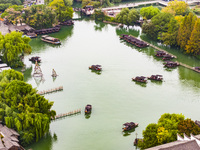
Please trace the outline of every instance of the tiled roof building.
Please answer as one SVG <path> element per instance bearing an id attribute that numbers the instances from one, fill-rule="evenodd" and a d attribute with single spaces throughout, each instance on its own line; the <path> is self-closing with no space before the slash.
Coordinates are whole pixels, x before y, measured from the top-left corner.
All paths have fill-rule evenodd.
<path id="1" fill-rule="evenodd" d="M 19 135 L 16 131 L 5 126 L 1 124 L 0 125 L 0 150 L 23 150 L 25 149 L 21 146 L 20 146 L 18 142 L 20 141 L 18 139 Z"/>
<path id="2" fill-rule="evenodd" d="M 161 145 L 146 149 L 147 150 L 200 150 L 200 135 L 197 135 L 195 136 L 191 134 L 191 137 L 188 137 L 188 136 L 184 134 L 184 138 L 182 138 L 178 133 L 177 136 L 177 141 L 176 141 L 169 143 Z"/>

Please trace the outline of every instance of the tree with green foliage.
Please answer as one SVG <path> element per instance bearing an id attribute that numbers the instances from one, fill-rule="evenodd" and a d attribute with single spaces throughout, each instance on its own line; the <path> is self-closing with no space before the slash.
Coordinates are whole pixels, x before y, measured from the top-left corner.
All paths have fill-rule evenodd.
<path id="1" fill-rule="evenodd" d="M 168 25 L 168 30 L 167 32 L 162 34 L 162 41 L 165 43 L 163 44 L 170 45 L 177 45 L 177 38 L 179 26 L 179 22 L 174 18 L 171 18 L 171 19 Z"/>
<path id="2" fill-rule="evenodd" d="M 0 11 L 4 11 L 9 7 L 13 5 L 20 5 L 24 2 L 23 1 L 17 0 L 0 0 Z"/>
<path id="3" fill-rule="evenodd" d="M 157 131 L 157 135 L 155 136 L 157 136 L 158 144 L 160 144 L 167 143 L 169 138 L 171 137 L 171 136 L 168 130 L 167 130 L 163 127 L 159 127 Z"/>
<path id="4" fill-rule="evenodd" d="M 48 5 L 51 7 L 56 10 L 57 16 L 59 21 L 62 22 L 67 20 L 72 19 L 73 15 L 73 10 L 71 6 L 66 6 L 67 5 L 71 5 L 67 3 L 66 4 L 65 6 L 65 4 L 64 0 L 54 0 Z"/>
<path id="5" fill-rule="evenodd" d="M 139 12 L 137 10 L 133 9 L 129 10 L 128 8 L 124 8 L 120 11 L 119 15 L 118 13 L 115 19 L 117 22 L 128 25 L 133 25 L 138 19 L 139 21 Z"/>
<path id="6" fill-rule="evenodd" d="M 9 33 L 4 36 L 0 34 L 0 39 L 1 43 L 0 46 L 0 50 L 3 56 L 3 61 L 7 63 L 12 67 L 16 67 L 23 66 L 23 64 L 19 57 L 19 56 L 24 54 L 27 53 L 31 53 L 31 48 L 29 44 L 30 40 L 30 38 L 25 36 L 23 38 L 21 32 L 14 32 L 16 31 Z"/>
<path id="7" fill-rule="evenodd" d="M 122 8 L 122 9 L 119 14 L 116 15 L 116 21 L 123 24 L 128 24 L 127 19 L 129 13 L 129 9 L 127 8 Z"/>
<path id="8" fill-rule="evenodd" d="M 131 9 L 128 14 L 128 18 L 127 19 L 128 25 L 134 25 L 132 24 L 136 23 L 136 21 L 138 21 L 140 16 L 139 13 L 136 9 Z"/>
<path id="9" fill-rule="evenodd" d="M 171 142 L 176 140 L 177 133 L 179 132 L 178 127 L 179 123 L 184 120 L 184 116 L 181 114 L 174 114 L 164 113 L 160 118 L 157 124 L 149 124 L 143 132 L 143 139 L 141 140 L 139 140 L 138 147 L 142 149 L 150 148 L 151 147 L 166 143 Z"/>
<path id="10" fill-rule="evenodd" d="M 184 133 L 189 136 L 190 136 L 190 134 L 196 135 L 200 134 L 200 128 L 199 126 L 195 124 L 195 122 L 190 119 L 185 119 L 187 120 L 183 120 L 179 122 L 178 127 L 179 134 L 183 136 L 183 132 Z"/>
<path id="11" fill-rule="evenodd" d="M 0 106 L 0 118 L 2 122 L 6 124 L 7 127 L 12 128 L 16 130 L 20 133 L 20 140 L 24 146 L 40 139 L 49 131 L 49 127 L 51 118 L 55 116 L 56 112 L 50 108 L 53 106 L 53 102 L 50 102 L 43 97 L 36 93 L 36 89 L 32 88 L 30 84 L 25 83 L 23 80 L 23 75 L 17 71 L 11 70 L 4 70 L 0 75 L 0 79 L 1 83 L 0 85 L 1 89 Z"/>
<path id="12" fill-rule="evenodd" d="M 200 19 L 197 19 L 193 29 L 189 40 L 187 45 L 186 46 L 186 53 L 192 54 L 195 55 L 199 55 L 200 53 L 200 40 L 199 42 L 200 34 Z"/>
<path id="13" fill-rule="evenodd" d="M 8 21 L 9 22 L 13 24 L 17 24 L 21 22 L 19 21 L 22 20 L 21 13 L 21 12 L 23 8 L 23 6 L 19 5 L 21 6 L 15 5 L 14 5 L 10 6 L 10 7 L 6 9 L 4 13 L 2 13 L 1 17 L 3 18 L 5 17 Z"/>
<path id="14" fill-rule="evenodd" d="M 103 12 L 100 10 L 95 9 L 94 14 L 94 16 L 95 20 L 99 21 L 103 21 L 105 16 Z"/>
<path id="15" fill-rule="evenodd" d="M 45 28 L 49 28 L 53 26 L 53 24 L 56 24 L 57 22 L 56 18 L 57 16 L 55 10 L 51 7 L 44 5 L 33 5 L 30 7 L 24 8 L 24 13 L 22 13 L 22 17 L 25 23 L 33 27 L 33 28 L 40 29 Z"/>
<path id="16" fill-rule="evenodd" d="M 160 11 L 158 8 L 151 6 L 147 7 L 145 7 L 141 8 L 140 13 L 144 19 L 151 19 L 151 18 L 161 12 Z"/>
<path id="17" fill-rule="evenodd" d="M 168 31 L 168 25 L 170 21 L 173 16 L 171 14 L 167 13 L 160 13 L 158 14 L 152 18 L 150 23 L 145 23 L 142 28 L 143 29 L 142 32 L 147 34 L 147 36 L 151 37 L 149 38 L 161 40 L 162 38 L 162 34 Z"/>
<path id="18" fill-rule="evenodd" d="M 163 12 L 167 13 L 171 13 L 173 15 L 187 15 L 189 12 L 189 7 L 187 3 L 183 1 L 179 1 L 175 0 L 174 1 L 170 1 L 168 4 L 168 6 L 163 8 L 162 11 Z"/>
<path id="19" fill-rule="evenodd" d="M 188 44 L 188 42 L 189 40 L 197 18 L 193 13 L 189 13 L 189 15 L 186 15 L 183 20 L 181 24 L 180 25 L 180 26 L 177 37 L 177 43 L 180 47 L 181 49 L 185 49 L 187 44 Z"/>
<path id="20" fill-rule="evenodd" d="M 150 124 L 149 124 L 143 132 L 143 137 L 142 141 L 139 141 L 138 146 L 139 148 L 143 149 L 151 147 L 158 145 L 158 141 L 157 136 L 158 125 L 154 123 Z"/>

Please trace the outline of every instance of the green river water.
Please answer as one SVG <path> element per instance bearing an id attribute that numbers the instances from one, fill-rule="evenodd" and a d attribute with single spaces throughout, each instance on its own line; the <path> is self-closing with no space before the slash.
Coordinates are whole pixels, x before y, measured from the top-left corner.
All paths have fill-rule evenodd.
<path id="1" fill-rule="evenodd" d="M 61 86 L 63 86 L 64 90 L 56 93 L 45 95 L 45 98 L 55 102 L 52 109 L 57 110 L 57 114 L 64 113 L 81 108 L 82 112 L 81 114 L 60 119 L 51 123 L 50 127 L 50 131 L 42 140 L 27 147 L 33 150 L 129 150 L 137 149 L 132 145 L 137 133 L 138 137 L 142 138 L 142 132 L 149 123 L 156 123 L 160 116 L 164 113 L 180 113 L 184 114 L 186 118 L 190 118 L 194 120 L 200 120 L 199 114 L 200 94 L 200 74 L 183 67 L 179 67 L 171 70 L 163 68 L 163 60 L 154 57 L 155 51 L 153 48 L 149 47 L 141 49 L 130 45 L 120 40 L 119 35 L 123 33 L 127 33 L 135 36 L 141 36 L 141 27 L 136 27 L 128 29 L 118 29 L 114 26 L 85 19 L 80 21 L 75 21 L 75 25 L 70 27 L 63 27 L 59 33 L 50 34 L 51 36 L 59 38 L 63 45 L 57 46 L 48 44 L 41 41 L 40 38 L 32 39 L 31 44 L 33 51 L 31 55 L 25 57 L 25 61 L 27 69 L 24 74 L 26 82 L 30 83 L 39 90 L 45 90 Z M 147 77 L 153 74 L 162 74 L 165 82 L 159 83 L 149 81 L 146 85 L 136 83 L 130 80 L 133 77 L 142 75 Z M 33 56 L 40 56 L 42 60 L 40 65 L 44 75 L 44 80 L 40 82 L 39 80 L 32 77 L 34 66 L 28 59 Z M 200 66 L 200 61 L 184 55 L 175 49 L 163 47 L 178 57 L 177 60 L 192 66 Z M 139 127 L 136 128 L 134 132 L 125 134 L 122 131 L 122 124 L 131 121 L 139 123 Z M 103 70 L 101 74 L 97 74 L 88 69 L 89 65 L 98 64 L 102 65 Z M 88 104 L 92 104 L 93 108 L 90 118 L 85 117 L 84 112 L 84 107 Z M 53 67 L 59 76 L 53 81 L 51 75 Z M 151 42 L 144 35 L 140 37 Z M 157 45 L 163 46 L 158 43 L 154 43 Z"/>

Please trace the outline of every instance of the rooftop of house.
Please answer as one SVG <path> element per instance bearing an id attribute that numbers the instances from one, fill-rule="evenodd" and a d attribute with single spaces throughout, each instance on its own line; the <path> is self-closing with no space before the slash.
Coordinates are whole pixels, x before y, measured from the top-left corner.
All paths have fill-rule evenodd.
<path id="1" fill-rule="evenodd" d="M 1 133 L 0 140 L 0 150 L 9 150 L 14 147 L 16 147 L 20 150 L 22 150 L 24 149 L 20 146 L 18 142 L 19 142 L 18 137 L 19 135 L 15 130 L 11 129 L 4 125 L 0 124 L 0 135 Z"/>
<path id="2" fill-rule="evenodd" d="M 177 141 L 172 142 L 157 146 L 146 149 L 147 150 L 200 150 L 200 135 L 197 135 L 195 136 L 191 134 L 191 137 L 188 137 L 188 136 L 184 134 L 184 138 L 182 138 L 178 133 L 177 135 Z"/>

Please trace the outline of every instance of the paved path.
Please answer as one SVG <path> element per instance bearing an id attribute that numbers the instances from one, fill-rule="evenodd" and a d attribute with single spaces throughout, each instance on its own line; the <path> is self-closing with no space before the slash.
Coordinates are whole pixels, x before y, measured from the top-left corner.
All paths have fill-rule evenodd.
<path id="1" fill-rule="evenodd" d="M 0 31 L 2 35 L 4 35 L 8 33 L 9 33 L 8 28 L 7 24 L 6 26 L 1 20 L 0 22 Z"/>
<path id="2" fill-rule="evenodd" d="M 114 10 L 115 9 L 130 8 L 136 7 L 142 5 L 153 4 L 157 3 L 164 6 L 167 6 L 168 2 L 166 2 L 157 0 L 155 1 L 151 1 L 143 2 L 133 3 L 125 4 L 113 7 L 102 8 L 102 11 Z"/>

